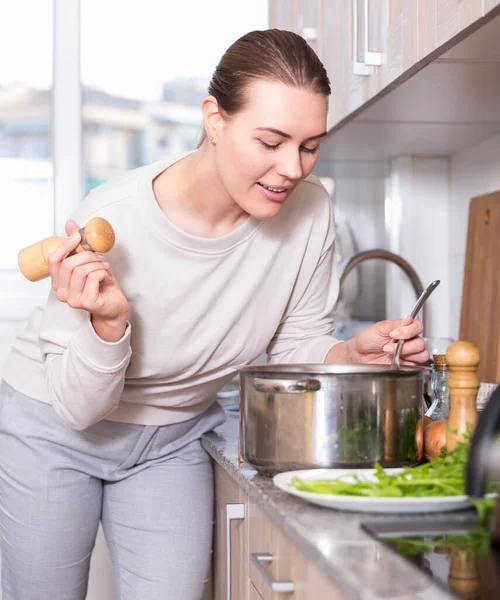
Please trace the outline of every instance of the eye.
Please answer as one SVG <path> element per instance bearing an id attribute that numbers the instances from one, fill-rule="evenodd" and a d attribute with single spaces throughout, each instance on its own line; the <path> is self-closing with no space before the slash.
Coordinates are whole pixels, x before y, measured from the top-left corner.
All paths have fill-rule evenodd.
<path id="1" fill-rule="evenodd" d="M 319 146 L 317 146 L 314 148 L 301 147 L 301 150 L 306 153 L 309 154 L 314 154 L 318 152 L 319 150 Z"/>
<path id="2" fill-rule="evenodd" d="M 261 140 L 259 140 L 260 144 L 265 148 L 269 150 L 276 150 L 279 146 L 281 144 L 272 145 L 265 142 Z"/>

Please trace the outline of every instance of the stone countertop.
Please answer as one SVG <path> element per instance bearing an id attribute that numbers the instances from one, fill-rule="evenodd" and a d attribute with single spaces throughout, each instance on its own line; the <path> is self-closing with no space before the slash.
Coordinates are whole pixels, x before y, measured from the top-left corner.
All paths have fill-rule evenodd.
<path id="1" fill-rule="evenodd" d="M 399 599 L 445 600 L 456 597 L 439 586 L 420 570 L 394 551 L 377 541 L 361 528 L 361 522 L 385 520 L 393 523 L 397 520 L 408 523 L 423 519 L 433 522 L 437 520 L 437 516 L 378 515 L 339 511 L 315 506 L 278 489 L 269 478 L 264 477 L 248 466 L 240 466 L 238 459 L 238 415 L 230 415 L 223 425 L 203 437 L 203 446 L 212 457 L 247 494 L 251 500 L 261 508 L 335 584 L 347 597 L 364 600 Z M 471 519 L 472 511 L 462 511 L 447 515 L 458 523 Z"/>

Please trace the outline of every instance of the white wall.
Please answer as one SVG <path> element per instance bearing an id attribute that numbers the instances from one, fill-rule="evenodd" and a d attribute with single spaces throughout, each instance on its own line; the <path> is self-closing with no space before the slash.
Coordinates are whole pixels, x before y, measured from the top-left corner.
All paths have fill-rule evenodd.
<path id="1" fill-rule="evenodd" d="M 469 205 L 471 198 L 500 189 L 500 134 L 481 143 L 448 157 L 399 157 L 392 162 L 387 191 L 386 206 L 390 235 L 389 245 L 390 249 L 406 258 L 416 270 L 425 285 L 438 278 L 442 283 L 428 302 L 427 335 L 458 338 L 461 306 Z M 388 316 L 394 318 L 409 311 L 414 297 L 403 275 L 391 269 L 389 273 L 387 298 Z"/>
<path id="2" fill-rule="evenodd" d="M 384 219 L 385 185 L 385 177 L 343 177 L 337 176 L 335 180 L 334 206 L 336 211 L 341 211 L 350 225 L 356 245 L 357 251 L 386 247 L 387 237 Z M 372 260 L 363 263 L 357 267 L 359 285 L 357 298 L 353 299 L 351 314 L 352 319 L 374 321 L 383 319 L 386 311 L 385 294 L 385 287 L 379 283 L 385 279 L 386 262 L 377 260 Z M 346 277 L 345 282 L 351 281 L 354 276 L 354 272 Z"/>
<path id="3" fill-rule="evenodd" d="M 414 269 L 425 287 L 436 279 L 442 280 L 440 285 L 426 304 L 425 335 L 429 337 L 449 337 L 452 326 L 449 320 L 450 293 L 448 212 L 449 208 L 449 160 L 445 157 L 400 157 L 392 162 L 390 176 L 388 180 L 386 202 L 386 211 L 389 233 L 389 249 L 407 260 Z M 415 293 L 409 284 L 407 276 L 398 268 L 392 266 L 388 269 L 387 286 L 387 318 L 397 318 L 409 314 L 416 299 Z"/>

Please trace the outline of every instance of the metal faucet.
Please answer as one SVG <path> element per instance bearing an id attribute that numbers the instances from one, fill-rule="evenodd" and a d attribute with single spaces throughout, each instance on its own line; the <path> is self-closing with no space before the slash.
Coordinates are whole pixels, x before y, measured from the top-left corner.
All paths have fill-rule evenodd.
<path id="1" fill-rule="evenodd" d="M 339 287 L 342 288 L 342 284 L 348 274 L 357 266 L 366 260 L 373 259 L 381 259 L 398 265 L 407 275 L 414 290 L 417 298 L 421 295 L 424 289 L 422 282 L 414 269 L 408 262 L 399 255 L 383 249 L 372 249 L 358 252 L 342 262 L 339 268 L 340 274 L 340 278 Z M 422 322 L 425 322 L 425 305 L 422 309 Z"/>

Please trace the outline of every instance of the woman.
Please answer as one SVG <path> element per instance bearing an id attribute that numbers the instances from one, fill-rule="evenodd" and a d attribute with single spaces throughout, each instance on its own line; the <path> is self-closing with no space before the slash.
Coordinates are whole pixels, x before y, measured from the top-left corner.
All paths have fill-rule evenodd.
<path id="1" fill-rule="evenodd" d="M 111 551 L 119 599 L 200 599 L 209 565 L 212 535 L 213 480 L 210 460 L 201 447 L 200 436 L 225 421 L 223 411 L 215 401 L 216 392 L 241 368 L 267 350 L 269 362 L 389 363 L 398 337 L 406 340 L 402 354 L 408 364 L 428 359 L 421 337 L 422 324 L 411 319 L 380 322 L 346 343 L 334 340 L 330 316 L 339 290 L 333 259 L 334 230 L 331 203 L 319 181 L 311 175 L 326 128 L 327 100 L 331 90 L 325 69 L 303 38 L 289 32 L 270 30 L 246 34 L 227 50 L 214 74 L 202 106 L 205 136 L 197 149 L 175 161 L 162 161 L 136 170 L 91 192 L 66 228 L 69 234 L 96 214 L 111 221 L 118 243 L 105 257 L 88 252 L 70 255 L 81 239 L 74 233 L 49 256 L 52 290 L 45 307 L 34 312 L 25 332 L 17 339 L 7 363 L 1 396 L 0 439 L 0 518 L 3 600 L 73 600 L 85 598 L 90 557 L 100 519 Z"/>

